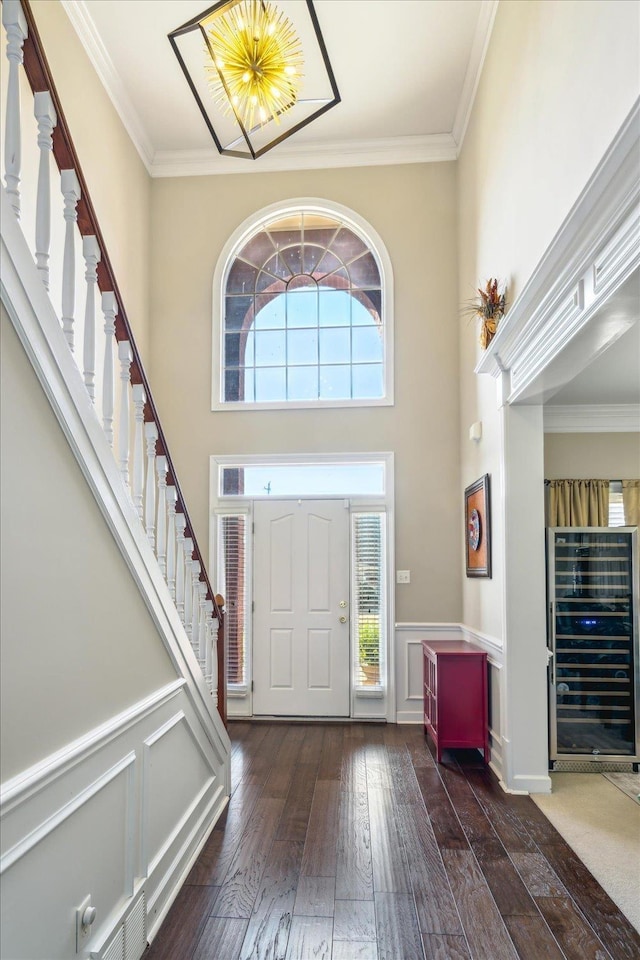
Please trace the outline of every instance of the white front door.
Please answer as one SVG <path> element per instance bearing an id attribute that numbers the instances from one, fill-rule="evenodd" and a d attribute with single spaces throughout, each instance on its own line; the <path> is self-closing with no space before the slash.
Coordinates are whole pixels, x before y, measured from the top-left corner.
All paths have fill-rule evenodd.
<path id="1" fill-rule="evenodd" d="M 254 686 L 253 713 L 257 715 L 292 716 L 349 716 L 350 690 L 349 617 L 349 510 L 344 500 L 296 500 L 282 501 L 262 500 L 254 503 L 254 572 L 253 671 Z"/>

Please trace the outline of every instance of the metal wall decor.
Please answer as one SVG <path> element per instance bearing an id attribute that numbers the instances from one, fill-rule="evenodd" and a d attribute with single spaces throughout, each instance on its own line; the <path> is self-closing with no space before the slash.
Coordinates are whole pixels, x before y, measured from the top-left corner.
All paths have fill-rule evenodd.
<path id="1" fill-rule="evenodd" d="M 277 5 L 267 0 L 222 0 L 170 33 L 168 37 L 217 149 L 224 155 L 250 159 L 256 159 L 339 103 L 340 97 L 312 0 L 277 0 Z"/>
<path id="2" fill-rule="evenodd" d="M 476 577 L 491 578 L 491 538 L 490 515 L 490 476 L 486 474 L 465 489 L 465 545 L 466 573 L 467 577 Z"/>

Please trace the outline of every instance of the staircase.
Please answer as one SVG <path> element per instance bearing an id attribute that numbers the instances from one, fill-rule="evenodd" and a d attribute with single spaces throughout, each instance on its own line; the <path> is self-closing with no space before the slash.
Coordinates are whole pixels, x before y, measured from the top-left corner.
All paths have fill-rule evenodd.
<path id="1" fill-rule="evenodd" d="M 149 692 L 141 671 L 140 696 L 124 707 L 116 691 L 106 720 L 88 727 L 72 696 L 59 706 L 75 736 L 2 780 L 3 841 L 0 870 L 3 886 L 2 955 L 16 959 L 39 956 L 54 960 L 77 956 L 106 960 L 139 960 L 226 802 L 229 794 L 229 741 L 226 728 L 223 600 L 211 586 L 105 244 L 28 3 L 4 0 L 1 11 L 7 46 L 5 125 L 4 129 L 5 185 L 1 191 L 1 297 L 3 306 L 106 525 L 104 551 L 115 541 L 123 568 L 144 601 L 143 611 L 163 651 L 158 672 L 167 680 Z M 126 656 L 126 624 L 114 634 L 112 657 Z M 111 596 L 90 615 L 98 619 L 118 610 L 118 596 Z M 29 904 L 43 879 L 47 879 L 35 919 Z M 28 115 L 36 115 L 37 137 L 28 139 Z M 7 647 L 21 644 L 25 637 L 5 636 Z M 25 76 L 34 97 L 25 103 Z M 55 718 L 44 715 L 37 722 L 55 725 Z M 76 637 L 80 658 L 86 637 Z M 25 644 L 21 654 L 26 665 L 30 654 Z M 132 663 L 140 653 L 131 647 Z"/>

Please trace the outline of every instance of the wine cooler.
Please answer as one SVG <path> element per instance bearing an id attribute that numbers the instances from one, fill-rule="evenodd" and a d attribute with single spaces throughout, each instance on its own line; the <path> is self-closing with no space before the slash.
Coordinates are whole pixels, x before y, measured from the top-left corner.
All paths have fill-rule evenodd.
<path id="1" fill-rule="evenodd" d="M 640 681 L 638 639 L 638 558 L 637 527 L 585 528 L 550 528 L 548 545 L 550 673 L 550 761 L 591 760 L 639 763 L 640 758 L 639 699 Z"/>

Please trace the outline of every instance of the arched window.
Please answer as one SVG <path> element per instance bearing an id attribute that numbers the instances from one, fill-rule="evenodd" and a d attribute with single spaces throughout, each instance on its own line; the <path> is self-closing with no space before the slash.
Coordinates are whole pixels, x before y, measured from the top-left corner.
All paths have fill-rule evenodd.
<path id="1" fill-rule="evenodd" d="M 220 297 L 220 359 L 214 358 L 214 407 L 344 406 L 392 403 L 391 322 L 391 270 L 388 256 L 375 232 L 347 209 L 315 201 L 301 201 L 263 211 L 242 226 L 227 245 L 217 269 L 214 295 Z"/>

